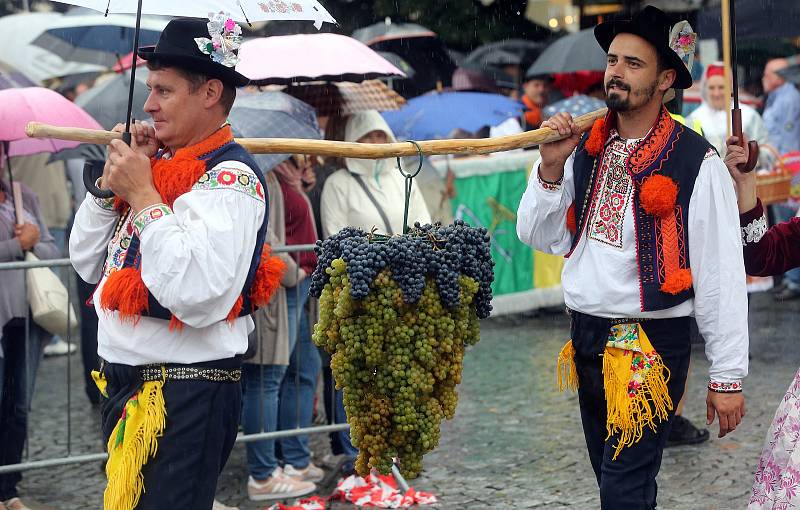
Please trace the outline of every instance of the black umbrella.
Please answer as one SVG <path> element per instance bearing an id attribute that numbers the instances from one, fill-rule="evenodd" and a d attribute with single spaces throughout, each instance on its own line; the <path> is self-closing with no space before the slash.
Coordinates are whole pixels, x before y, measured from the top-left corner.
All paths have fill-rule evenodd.
<path id="1" fill-rule="evenodd" d="M 352 33 L 352 37 L 370 46 L 378 42 L 395 39 L 402 39 L 418 37 L 436 37 L 435 33 L 429 29 L 420 25 L 412 23 L 393 23 L 390 21 L 377 23 L 356 30 Z"/>
<path id="2" fill-rule="evenodd" d="M 561 73 L 567 73 L 581 71 L 604 71 L 606 67 L 607 56 L 594 37 L 593 27 L 560 38 L 548 46 L 528 70 L 525 77 Z"/>
<path id="3" fill-rule="evenodd" d="M 528 67 L 537 59 L 547 46 L 547 43 L 531 41 L 522 39 L 511 39 L 507 40 L 489 43 L 481 46 L 470 53 L 466 58 L 466 62 L 486 66 L 495 66 L 518 65 L 524 68 Z"/>
<path id="4" fill-rule="evenodd" d="M 767 37 L 772 40 L 784 38 L 793 38 L 800 37 L 800 11 L 797 0 L 736 0 L 736 10 L 738 11 L 736 32 L 740 42 L 752 39 L 763 39 Z M 698 33 L 702 34 L 703 39 L 716 39 L 721 42 L 722 34 L 722 23 L 719 9 L 714 7 L 720 5 L 721 1 L 715 1 L 710 8 L 700 9 L 698 16 Z"/>

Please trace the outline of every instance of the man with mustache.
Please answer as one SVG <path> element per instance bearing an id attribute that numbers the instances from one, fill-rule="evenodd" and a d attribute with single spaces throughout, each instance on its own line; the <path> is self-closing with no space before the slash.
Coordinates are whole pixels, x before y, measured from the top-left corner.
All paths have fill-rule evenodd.
<path id="1" fill-rule="evenodd" d="M 674 121 L 662 104 L 669 88 L 688 88 L 692 83 L 690 71 L 696 36 L 687 22 L 680 22 L 671 30 L 666 14 L 649 5 L 630 20 L 607 22 L 595 27 L 595 37 L 608 55 L 604 81 L 609 113 L 594 124 L 589 135 L 582 135 L 569 114 L 560 113 L 543 123 L 567 138 L 540 146 L 541 158 L 534 167 L 518 211 L 517 230 L 520 240 L 541 251 L 566 256 L 562 279 L 566 303 L 571 316 L 571 339 L 558 356 L 559 385 L 577 388 L 583 428 L 589 456 L 599 487 L 602 508 L 631 510 L 656 508 L 656 479 L 675 410 L 684 390 L 690 355 L 689 320 L 693 314 L 706 341 L 706 353 L 711 362 L 707 401 L 708 424 L 719 417 L 719 438 L 736 429 L 745 413 L 742 383 L 748 368 L 747 301 L 735 191 L 727 170 L 713 147 L 695 132 Z"/>

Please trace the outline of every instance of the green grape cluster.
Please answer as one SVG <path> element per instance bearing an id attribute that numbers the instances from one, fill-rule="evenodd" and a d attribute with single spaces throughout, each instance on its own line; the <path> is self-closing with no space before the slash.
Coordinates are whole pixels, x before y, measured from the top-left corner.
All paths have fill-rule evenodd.
<path id="1" fill-rule="evenodd" d="M 406 303 L 401 289 L 387 267 L 375 276 L 365 297 L 357 299 L 352 296 L 347 264 L 343 258 L 337 258 L 325 269 L 327 281 L 320 295 L 320 319 L 314 328 L 313 339 L 316 344 L 325 348 L 332 356 L 331 366 L 337 389 L 342 389 L 353 444 L 360 450 L 355 469 L 364 477 L 372 467 L 385 474 L 390 472 L 393 458 L 397 458 L 401 473 L 409 479 L 417 477 L 422 469 L 422 456 L 439 445 L 441 420 L 453 418 L 458 400 L 456 386 L 460 383 L 465 349 L 479 340 L 479 320 L 473 300 L 480 286 L 473 278 L 461 275 L 458 280 L 460 295 L 456 306 L 444 306 L 434 278 L 428 275 L 419 300 L 413 304 Z"/>

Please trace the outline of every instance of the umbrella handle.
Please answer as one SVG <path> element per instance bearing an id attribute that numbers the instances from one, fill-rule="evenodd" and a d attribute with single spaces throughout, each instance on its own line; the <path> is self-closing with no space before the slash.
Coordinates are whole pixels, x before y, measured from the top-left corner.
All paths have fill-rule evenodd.
<path id="1" fill-rule="evenodd" d="M 751 172 L 756 166 L 759 155 L 759 148 L 758 143 L 754 140 L 748 141 L 748 159 L 746 163 L 738 166 L 739 170 L 745 173 Z M 732 111 L 732 132 L 733 136 L 737 137 L 739 146 L 744 147 L 741 109 L 735 108 Z"/>
<path id="2" fill-rule="evenodd" d="M 83 174 L 83 183 L 89 193 L 98 198 L 103 199 L 109 199 L 115 196 L 111 190 L 104 190 L 97 187 L 96 182 L 98 178 L 102 176 L 102 168 L 98 172 L 98 167 L 92 162 L 87 161 L 84 165 Z M 131 146 L 132 135 L 128 131 L 121 133 L 122 139 L 127 145 Z"/>

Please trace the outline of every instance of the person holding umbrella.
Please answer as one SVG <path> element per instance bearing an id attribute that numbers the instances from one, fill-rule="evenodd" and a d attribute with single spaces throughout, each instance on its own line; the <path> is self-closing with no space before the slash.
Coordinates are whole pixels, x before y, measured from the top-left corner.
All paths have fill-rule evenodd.
<path id="1" fill-rule="evenodd" d="M 264 178 L 255 161 L 234 139 L 226 118 L 236 97 L 236 87 L 247 85 L 248 79 L 234 70 L 242 28 L 221 12 L 209 21 L 181 18 L 168 22 L 155 47 L 137 50 L 149 67 L 148 85 L 151 91 L 143 109 L 155 120 L 152 127 L 137 123 L 132 126 L 132 146 L 113 140 L 98 186 L 116 194 L 114 201 L 88 195 L 78 210 L 70 240 L 70 258 L 78 274 L 87 282 L 99 282 L 92 299 L 98 312 L 98 356 L 104 361 L 94 379 L 107 398 L 102 411 L 102 429 L 109 451 L 104 507 L 118 509 L 212 509 L 217 480 L 237 436 L 241 405 L 241 365 L 253 324 L 248 314 L 267 303 L 279 283 L 285 265 L 265 249 L 267 212 Z"/>
<path id="2" fill-rule="evenodd" d="M 720 417 L 719 438 L 736 429 L 745 413 L 742 383 L 748 368 L 747 296 L 735 191 L 725 165 L 711 145 L 698 134 L 673 120 L 662 103 L 669 88 L 687 88 L 693 84 L 689 70 L 696 37 L 686 21 L 671 28 L 666 14 L 649 5 L 630 20 L 616 20 L 595 26 L 595 38 L 608 55 L 604 81 L 609 114 L 594 124 L 590 134 L 582 136 L 569 114 L 559 113 L 543 124 L 568 138 L 540 146 L 541 159 L 534 167 L 518 210 L 517 231 L 521 240 L 539 250 L 567 256 L 562 276 L 565 300 L 571 316 L 571 341 L 566 344 L 558 359 L 560 385 L 577 389 L 586 445 L 599 488 L 602 510 L 656 508 L 656 480 L 675 409 L 684 391 L 690 355 L 690 316 L 695 315 L 711 363 L 707 402 L 708 423 Z"/>

